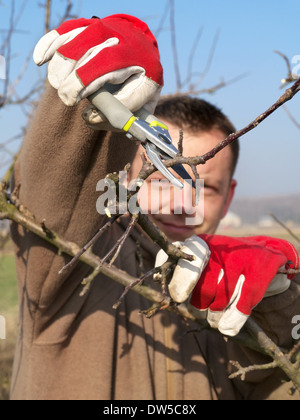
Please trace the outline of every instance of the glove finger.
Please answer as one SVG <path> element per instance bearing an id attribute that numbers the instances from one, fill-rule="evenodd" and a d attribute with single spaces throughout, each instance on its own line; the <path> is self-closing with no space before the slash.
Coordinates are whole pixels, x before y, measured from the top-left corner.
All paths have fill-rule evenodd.
<path id="1" fill-rule="evenodd" d="M 48 33 L 42 37 L 36 45 L 34 50 L 33 57 L 35 63 L 40 66 L 46 62 L 51 59 L 55 51 L 54 50 L 52 56 L 50 51 L 53 44 L 55 44 L 58 39 L 60 38 L 58 32 L 55 30 L 53 30 Z"/>
<path id="2" fill-rule="evenodd" d="M 238 281 L 236 281 L 236 277 L 231 275 L 227 277 L 227 273 L 222 270 L 223 274 L 221 278 L 219 276 L 219 281 L 216 292 L 214 300 L 209 307 L 213 312 L 219 312 L 224 310 L 231 305 L 237 305 L 240 299 L 246 279 L 244 275 L 239 276 Z"/>
<path id="3" fill-rule="evenodd" d="M 153 114 L 159 100 L 161 91 L 161 87 L 146 77 L 142 73 L 131 76 L 126 80 L 127 75 L 137 70 L 135 68 L 131 68 L 129 69 L 119 70 L 104 76 L 96 80 L 86 88 L 82 89 L 78 96 L 78 100 L 88 97 L 106 84 L 119 84 L 123 86 L 113 94 L 116 98 L 134 114 L 142 108 L 146 109 L 151 114 Z M 98 124 L 103 120 L 103 116 L 100 112 Z"/>
<path id="4" fill-rule="evenodd" d="M 76 37 L 87 28 L 82 26 L 81 28 L 77 28 L 65 34 L 59 35 L 58 30 L 53 30 L 48 33 L 40 39 L 36 46 L 34 50 L 33 57 L 35 63 L 40 66 L 52 59 L 52 58 L 59 48 L 61 48 L 64 44 L 68 43 Z"/>
<path id="5" fill-rule="evenodd" d="M 78 62 L 71 59 L 67 59 L 58 53 L 55 54 L 49 64 L 48 71 L 48 79 L 50 83 L 54 88 L 59 90 L 59 95 L 64 103 L 69 106 L 72 106 L 82 98 L 78 96 L 85 86 L 78 76 L 78 69 L 79 69 L 92 59 L 104 49 L 116 45 L 118 41 L 116 38 L 108 40 L 102 44 L 88 50 L 85 53 Z M 94 90 L 92 88 L 84 97 L 86 97 L 101 87 L 102 87 L 105 81 L 101 83 L 98 78 L 98 84 L 95 85 Z M 93 79 L 95 72 L 95 68 L 91 76 Z"/>
<path id="6" fill-rule="evenodd" d="M 104 26 L 100 19 L 95 21 L 94 24 L 77 29 L 78 33 L 77 36 L 70 37 L 69 41 L 62 44 L 58 51 L 62 56 L 68 59 L 78 61 L 82 59 L 86 52 L 104 43 L 108 40 L 112 38 L 116 38 L 117 33 L 109 28 Z M 70 34 L 75 33 L 75 31 L 71 31 Z"/>
<path id="7" fill-rule="evenodd" d="M 177 264 L 172 280 L 169 285 L 169 291 L 173 300 L 179 303 L 185 302 L 189 297 L 198 282 L 200 277 L 208 262 L 210 257 L 210 251 L 207 244 L 200 238 L 195 235 L 185 241 L 182 251 L 190 255 L 194 255 L 194 261 L 189 261 L 184 259 L 180 259 Z"/>
<path id="8" fill-rule="evenodd" d="M 213 320 L 218 324 L 212 328 L 217 328 L 223 334 L 232 337 L 237 336 L 247 321 L 250 316 L 241 313 L 234 305 L 228 309 L 223 313 L 221 317 L 215 316 L 212 313 L 208 315 L 208 322 L 210 322 L 209 319 Z"/>
<path id="9" fill-rule="evenodd" d="M 203 273 L 199 281 L 195 287 L 190 301 L 192 305 L 201 310 L 207 310 L 214 301 L 217 292 L 217 288 L 224 275 L 224 270 L 220 269 L 219 278 L 217 278 L 215 274 L 211 269 L 209 264 Z"/>
<path id="10" fill-rule="evenodd" d="M 99 77 L 91 78 L 91 74 L 89 72 L 89 80 L 84 76 L 81 78 L 82 72 L 82 67 L 78 68 L 76 72 L 77 73 L 76 77 L 81 79 L 82 83 L 85 87 L 83 87 L 80 96 L 81 99 L 85 98 L 89 96 L 100 88 L 106 84 L 117 85 L 121 85 L 121 88 L 117 91 L 112 94 L 123 103 L 127 100 L 129 95 L 135 95 L 134 89 L 139 87 L 143 80 L 139 79 L 134 85 L 133 79 L 138 78 L 145 74 L 142 68 L 135 66 L 126 68 L 118 69 L 104 74 Z M 88 63 L 83 66 L 85 67 L 91 63 Z M 135 110 L 141 109 L 140 107 Z M 131 83 L 131 86 L 127 85 Z M 95 60 L 93 60 L 94 65 Z M 127 89 L 125 86 L 126 83 Z"/>
<path id="11" fill-rule="evenodd" d="M 155 268 L 160 267 L 166 262 L 167 262 L 168 258 L 169 258 L 167 254 L 162 250 L 160 250 L 157 255 L 156 258 L 155 264 Z"/>
<path id="12" fill-rule="evenodd" d="M 189 302 L 187 305 L 187 307 L 190 313 L 197 319 L 202 321 L 207 319 L 208 311 L 206 310 L 200 310 L 196 308 Z"/>
<path id="13" fill-rule="evenodd" d="M 124 104 L 130 111 L 134 113 L 144 107 L 150 114 L 153 114 L 159 100 L 162 88 L 162 87 L 152 80 L 147 77 L 144 72 L 141 72 L 132 76 L 123 84 L 121 89 L 115 94 L 116 98 Z"/>
<path id="14" fill-rule="evenodd" d="M 138 67 L 134 67 L 118 70 L 104 75 L 91 82 L 87 87 L 84 87 L 78 75 L 80 69 L 74 69 L 71 60 L 69 65 L 65 64 L 65 73 L 59 73 L 51 68 L 51 75 L 49 70 L 49 80 L 53 87 L 57 87 L 60 98 L 67 106 L 72 106 L 82 99 L 86 98 L 98 90 L 106 84 L 122 85 L 121 89 L 113 95 L 128 108 L 131 112 L 135 112 L 144 107 L 151 113 L 153 113 L 159 99 L 162 88 L 153 81 L 147 78 L 144 74 L 143 70 Z M 65 80 L 61 80 L 62 77 L 66 77 Z M 55 77 L 51 77 L 52 73 Z"/>
<path id="15" fill-rule="evenodd" d="M 299 265 L 299 255 L 297 251 L 293 245 L 289 242 L 284 240 L 273 238 L 261 236 L 254 238 L 258 244 L 260 242 L 263 246 L 269 250 L 278 254 L 278 260 L 279 264 L 278 267 L 282 266 L 286 263 L 286 268 L 291 268 L 298 269 Z M 289 275 L 287 279 L 292 280 L 296 275 Z M 287 261 L 284 261 L 284 256 L 285 256 Z M 281 259 L 281 264 L 279 263 Z"/>
<path id="16" fill-rule="evenodd" d="M 134 74 L 141 74 L 145 75 L 159 86 L 163 86 L 163 72 L 159 57 L 156 58 L 156 55 L 145 52 L 138 54 L 133 46 L 135 44 L 133 39 L 130 47 L 123 42 L 117 45 L 112 48 L 108 48 L 98 53 L 93 59 L 88 61 L 77 70 L 78 76 L 81 80 L 84 86 L 87 86 L 98 78 L 108 74 L 114 75 L 116 71 L 127 72 L 127 76 L 123 78 L 123 82 Z M 112 39 L 116 40 L 119 39 L 113 36 L 105 39 Z M 119 83 L 117 80 L 111 83 Z M 78 57 L 76 59 L 78 60 L 82 57 Z M 94 47 L 92 44 L 91 48 Z"/>
<path id="17" fill-rule="evenodd" d="M 220 321 L 224 313 L 224 311 L 217 312 L 211 311 L 210 308 L 207 312 L 207 320 L 212 329 L 218 329 Z"/>
<path id="18" fill-rule="evenodd" d="M 223 299 L 217 299 L 211 306 L 209 310 L 208 317 L 208 321 L 212 328 L 217 328 L 222 334 L 230 336 L 235 336 L 238 334 L 250 315 L 253 308 L 249 305 L 246 313 L 242 313 L 237 309 L 243 290 L 246 279 L 244 275 L 241 275 L 239 278 L 227 307 L 223 307 L 224 303 Z M 221 306 L 223 310 L 214 309 Z M 220 286 L 221 284 L 224 280 L 221 280 Z M 221 294 L 225 292 L 220 291 Z"/>
<path id="19" fill-rule="evenodd" d="M 58 35 L 62 35 L 72 31 L 79 28 L 86 27 L 87 27 L 94 23 L 98 21 L 98 18 L 87 19 L 83 18 L 78 18 L 80 19 L 73 19 L 66 21 L 58 28 L 55 30 L 60 34 Z"/>

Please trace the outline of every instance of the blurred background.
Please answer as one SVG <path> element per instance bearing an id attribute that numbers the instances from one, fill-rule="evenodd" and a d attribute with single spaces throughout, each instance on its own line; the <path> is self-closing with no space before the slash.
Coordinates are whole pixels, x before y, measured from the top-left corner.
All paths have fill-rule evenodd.
<path id="1" fill-rule="evenodd" d="M 134 0 L 91 1 L 86 0 L 0 0 L 0 179 L 4 176 L 20 147 L 23 137 L 45 85 L 47 67 L 38 68 L 33 62 L 32 53 L 35 45 L 44 33 L 60 25 L 62 21 L 76 17 L 106 16 L 117 13 L 133 14 L 146 22 L 157 37 L 165 73 L 165 86 L 162 94 L 186 93 L 195 95 L 211 102 L 228 115 L 237 128 L 241 129 L 272 105 L 289 85 L 284 82 L 292 72 L 296 78 L 300 76 L 300 31 L 299 27 L 300 5 L 299 0 L 210 0 L 153 0 L 149 2 Z M 299 184 L 300 130 L 300 94 L 284 107 L 280 109 L 252 132 L 241 138 L 241 156 L 236 175 L 238 188 L 231 211 L 222 224 L 220 231 L 228 234 L 241 235 L 261 233 L 291 238 L 287 229 L 300 236 L 300 188 Z M 7 340 L 0 340 L 0 399 L 7 399 L 16 322 L 17 294 L 15 284 L 15 271 L 11 245 L 7 233 L 7 223 L 0 223 L 0 314 L 7 318 Z M 275 220 L 274 216 L 284 223 L 285 228 Z"/>

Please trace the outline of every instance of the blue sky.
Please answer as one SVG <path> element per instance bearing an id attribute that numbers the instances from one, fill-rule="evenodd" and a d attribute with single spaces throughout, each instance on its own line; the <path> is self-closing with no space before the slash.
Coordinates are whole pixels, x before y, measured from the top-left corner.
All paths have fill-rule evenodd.
<path id="1" fill-rule="evenodd" d="M 194 59 L 194 72 L 200 72 L 204 70 L 215 35 L 219 30 L 219 39 L 210 69 L 200 87 L 207 88 L 219 83 L 222 79 L 229 80 L 246 73 L 246 77 L 212 95 L 205 94 L 201 96 L 221 108 L 231 119 L 238 129 L 243 127 L 274 103 L 283 92 L 279 89 L 282 78 L 286 76 L 286 69 L 284 61 L 272 51 L 279 50 L 286 54 L 290 60 L 295 56 L 300 55 L 300 28 L 299 24 L 300 8 L 300 0 L 209 0 L 175 0 L 176 12 L 176 33 L 181 75 L 182 80 L 187 76 L 189 57 L 195 38 L 202 26 L 203 30 Z M 236 176 L 239 182 L 237 196 L 264 196 L 300 193 L 299 179 L 300 131 L 290 120 L 284 110 L 280 110 L 254 131 L 245 136 L 241 141 L 241 157 Z M 127 3 L 123 0 L 106 1 L 74 0 L 74 13 L 84 17 L 95 15 L 102 17 L 116 13 L 132 14 L 146 21 L 155 34 L 166 7 L 167 0 L 153 0 L 149 2 L 133 0 Z M 30 0 L 17 27 L 20 32 L 16 33 L 13 39 L 12 49 L 14 58 L 11 71 L 13 80 L 18 73 L 26 58 L 38 40 L 43 35 L 44 25 L 44 11 L 37 0 Z M 176 83 L 170 37 L 170 26 L 168 17 L 158 38 L 162 61 L 165 72 L 165 83 L 164 94 L 176 91 Z M 11 108 L 0 113 L 1 139 L 12 137 L 26 123 L 22 109 Z M 33 62 L 26 72 L 22 83 L 19 87 L 19 93 L 25 92 L 45 70 L 36 68 Z M 9 0 L 2 0 L 0 4 L 0 30 L 6 29 L 9 24 Z M 300 93 L 287 107 L 300 123 Z M 61 13 L 65 2 L 61 0 L 53 0 L 52 20 L 53 24 Z M 23 4 L 23 0 L 16 0 L 17 9 Z M 3 32 L 0 32 L 0 46 L 2 43 Z M 0 92 L 4 82 L 0 79 Z"/>

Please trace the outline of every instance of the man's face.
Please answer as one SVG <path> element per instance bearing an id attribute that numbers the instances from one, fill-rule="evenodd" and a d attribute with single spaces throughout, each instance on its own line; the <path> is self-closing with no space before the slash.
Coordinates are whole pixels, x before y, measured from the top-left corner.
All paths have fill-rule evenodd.
<path id="1" fill-rule="evenodd" d="M 214 234 L 221 220 L 225 216 L 233 198 L 236 182 L 231 177 L 232 151 L 227 147 L 205 164 L 197 167 L 200 179 L 204 181 L 204 194 L 199 195 L 202 201 L 204 198 L 204 215 L 203 211 L 203 201 L 196 209 L 195 205 L 195 191 L 191 200 L 192 188 L 185 183 L 184 189 L 190 199 L 183 198 L 184 194 L 168 184 L 164 188 L 163 177 L 158 171 L 146 180 L 147 185 L 143 186 L 139 198 L 142 209 L 148 213 L 148 217 L 165 233 L 170 241 L 183 241 L 194 234 L 198 235 L 203 233 Z M 226 137 L 220 130 L 213 130 L 209 132 L 198 132 L 184 131 L 183 150 L 183 155 L 187 157 L 200 156 L 208 152 Z M 132 166 L 131 179 L 136 179 L 142 165 L 140 154 L 145 149 L 141 148 L 137 154 Z M 179 135 L 179 128 L 166 120 L 174 145 L 178 145 Z M 190 225 L 186 222 L 194 217 L 197 224 Z M 189 174 L 194 178 L 190 166 L 184 166 Z M 153 206 L 153 197 L 157 197 L 157 203 Z M 142 204 L 146 203 L 147 209 Z M 159 192 L 158 186 L 162 187 Z M 179 195 L 183 199 L 178 199 Z M 155 212 L 152 208 L 156 207 Z"/>

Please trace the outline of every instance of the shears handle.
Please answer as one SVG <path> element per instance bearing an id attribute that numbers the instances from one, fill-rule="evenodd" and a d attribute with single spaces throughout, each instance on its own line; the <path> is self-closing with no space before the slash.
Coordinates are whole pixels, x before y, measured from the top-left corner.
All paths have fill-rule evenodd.
<path id="1" fill-rule="evenodd" d="M 126 107 L 107 90 L 104 88 L 102 88 L 88 98 L 93 105 L 98 109 L 114 128 L 121 130 L 123 130 L 127 124 L 134 116 L 128 108 Z"/>
<path id="2" fill-rule="evenodd" d="M 145 108 L 141 108 L 135 115 L 114 96 L 110 91 L 110 86 L 106 86 L 100 89 L 88 98 L 93 105 L 103 114 L 103 120 L 107 119 L 111 125 L 115 128 L 120 130 L 124 130 L 132 118 L 136 117 L 147 122 L 149 125 L 155 121 L 160 122 L 156 117 L 148 112 Z"/>

